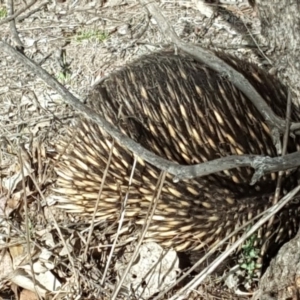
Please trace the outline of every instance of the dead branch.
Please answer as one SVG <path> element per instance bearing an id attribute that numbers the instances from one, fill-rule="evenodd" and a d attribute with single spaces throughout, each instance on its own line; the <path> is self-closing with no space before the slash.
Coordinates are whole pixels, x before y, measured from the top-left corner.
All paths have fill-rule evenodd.
<path id="1" fill-rule="evenodd" d="M 217 72 L 224 75 L 241 91 L 242 91 L 261 113 L 264 118 L 272 130 L 277 131 L 281 133 L 285 133 L 286 121 L 278 117 L 266 103 L 262 97 L 242 74 L 227 64 L 221 59 L 219 58 L 212 52 L 203 48 L 199 45 L 183 42 L 178 36 L 157 7 L 156 3 L 154 1 L 140 0 L 140 3 L 145 6 L 155 19 L 160 29 L 167 41 L 176 45 L 177 47 L 190 55 L 200 62 L 204 63 Z M 291 123 L 291 131 L 294 131 L 300 128 L 300 123 Z"/>
<path id="2" fill-rule="evenodd" d="M 184 295 L 190 294 L 189 293 L 203 282 L 205 278 L 213 272 L 221 262 L 243 243 L 264 224 L 286 205 L 290 201 L 295 198 L 293 197 L 300 191 L 300 186 L 298 186 L 295 188 L 275 205 L 271 207 L 265 211 L 265 215 L 257 221 L 249 231 L 248 231 L 239 239 L 227 250 L 220 255 L 206 268 L 201 272 L 190 282 L 186 285 L 174 295 L 172 296 L 171 300 L 179 299 Z"/>
<path id="3" fill-rule="evenodd" d="M 19 35 L 15 22 L 15 18 L 14 18 L 9 22 L 10 24 L 10 29 L 15 42 L 19 47 L 24 48 L 24 46 L 19 36 Z M 9 0 L 8 2 L 7 0 L 7 9 L 9 16 L 12 16 L 14 13 L 14 2 L 13 0 Z"/>
<path id="4" fill-rule="evenodd" d="M 158 168 L 175 176 L 175 180 L 179 180 L 204 176 L 225 170 L 241 167 L 252 167 L 256 171 L 252 179 L 252 183 L 256 182 L 262 175 L 282 170 L 286 170 L 300 165 L 300 153 L 296 152 L 285 156 L 272 158 L 263 156 L 253 155 L 235 155 L 203 163 L 197 165 L 183 166 L 160 157 L 149 151 L 125 135 L 121 133 L 118 129 L 81 102 L 73 95 L 61 84 L 46 71 L 33 61 L 5 42 L 1 41 L 0 48 L 26 66 L 29 71 L 34 73 L 39 77 L 62 97 L 66 102 L 72 106 L 79 112 L 87 118 L 95 122 L 113 137 L 116 141 L 139 157 Z"/>
<path id="5" fill-rule="evenodd" d="M 32 1 L 25 6 L 24 7 L 13 14 L 9 16 L 1 21 L 0 20 L 0 25 L 2 25 L 13 20 L 17 17 L 22 13 L 26 11 L 29 8 L 36 3 L 36 0 L 34 0 Z"/>

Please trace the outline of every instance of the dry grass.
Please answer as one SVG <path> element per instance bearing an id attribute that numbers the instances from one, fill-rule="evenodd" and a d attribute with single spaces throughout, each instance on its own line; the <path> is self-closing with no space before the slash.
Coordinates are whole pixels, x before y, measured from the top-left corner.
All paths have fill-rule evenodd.
<path id="1" fill-rule="evenodd" d="M 66 128 L 76 114 L 71 108 L 66 106 L 61 98 L 38 78 L 28 72 L 11 58 L 0 51 L 0 139 L 1 143 L 0 158 L 1 174 L 0 197 L 0 228 L 1 266 L 4 271 L 0 272 L 0 290 L 9 294 L 16 290 L 13 285 L 18 285 L 17 275 L 24 279 L 24 275 L 29 274 L 39 265 L 40 270 L 50 270 L 52 275 L 60 280 L 62 287 L 58 294 L 52 294 L 47 298 L 54 299 L 64 297 L 70 298 L 108 299 L 116 281 L 117 273 L 113 266 L 120 261 L 126 261 L 126 252 L 132 253 L 136 244 L 123 244 L 123 236 L 114 247 L 114 253 L 110 257 L 110 265 L 104 278 L 102 273 L 106 266 L 112 243 L 111 235 L 115 227 L 110 228 L 104 223 L 95 223 L 91 228 L 89 221 L 77 216 L 66 215 L 50 205 L 51 193 L 50 187 L 56 182 L 51 159 L 55 142 L 63 136 Z M 140 5 L 137 1 L 129 1 L 113 7 L 99 1 L 80 1 L 53 2 L 38 2 L 18 16 L 16 24 L 21 39 L 24 44 L 26 55 L 32 58 L 62 83 L 73 93 L 83 100 L 92 85 L 110 72 L 142 54 L 161 49 L 165 44 L 154 21 Z M 198 43 L 211 48 L 227 49 L 236 55 L 256 60 L 260 52 L 243 24 L 247 23 L 252 33 L 258 32 L 257 23 L 252 9 L 232 6 L 224 8 L 222 17 L 208 19 L 201 15 L 191 1 L 161 1 L 161 9 L 182 39 Z M 232 299 L 233 295 L 222 286 L 211 279 L 195 293 L 195 299 Z M 7 22 L 1 25 L 0 37 L 13 43 L 11 30 Z M 35 270 L 32 280 L 36 285 L 36 292 L 43 298 L 44 288 L 37 288 L 43 280 L 54 280 L 49 273 L 47 279 L 40 279 Z M 0 0 L 0 23 L 6 16 L 6 7 Z M 23 1 L 15 1 L 15 12 L 23 6 Z M 23 267 L 13 271 L 18 265 Z M 222 290 L 225 296 L 220 296 Z"/>

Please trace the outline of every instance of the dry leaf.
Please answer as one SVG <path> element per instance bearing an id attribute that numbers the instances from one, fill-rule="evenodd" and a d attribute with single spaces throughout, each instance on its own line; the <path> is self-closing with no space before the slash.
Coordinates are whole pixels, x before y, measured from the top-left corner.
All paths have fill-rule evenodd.
<path id="1" fill-rule="evenodd" d="M 148 299 L 156 293 L 164 290 L 176 282 L 177 272 L 179 269 L 179 260 L 176 251 L 173 250 L 165 251 L 159 244 L 152 242 L 150 243 L 146 243 L 141 246 L 139 250 L 139 256 L 136 263 L 130 269 L 125 278 L 123 285 L 124 291 L 126 288 L 128 292 L 127 296 L 133 296 L 139 298 Z M 119 278 L 121 277 L 127 266 L 127 261 L 125 264 L 121 263 L 117 263 L 116 268 Z"/>
<path id="2" fill-rule="evenodd" d="M 25 289 L 23 289 L 20 294 L 20 300 L 37 300 L 39 299 L 35 292 L 30 291 Z"/>
<path id="3" fill-rule="evenodd" d="M 8 251 L 5 251 L 3 255 L 0 260 L 0 280 L 2 280 L 6 279 L 13 270 L 12 261 L 11 257 Z"/>

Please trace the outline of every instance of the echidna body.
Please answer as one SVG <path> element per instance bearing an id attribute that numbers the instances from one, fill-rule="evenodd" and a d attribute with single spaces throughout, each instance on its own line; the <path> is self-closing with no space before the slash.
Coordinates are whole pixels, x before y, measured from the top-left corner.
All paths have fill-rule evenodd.
<path id="1" fill-rule="evenodd" d="M 163 52 L 143 57 L 112 74 L 92 90 L 88 98 L 88 105 L 131 138 L 159 156 L 183 165 L 195 164 L 234 154 L 251 154 L 277 156 L 269 128 L 253 104 L 228 80 L 208 67 L 186 56 Z M 167 247 L 173 247 L 177 250 L 196 250 L 216 243 L 244 223 L 271 205 L 276 183 L 276 174 L 265 176 L 254 186 L 249 185 L 254 170 L 248 168 L 225 171 L 214 175 L 174 183 L 171 175 L 168 175 L 163 187 L 154 216 L 147 234 L 147 239 L 156 241 Z M 90 120 L 81 118 L 76 121 L 76 125 L 68 128 L 65 138 L 57 146 L 59 160 L 55 167 L 58 177 L 55 190 L 58 206 L 70 212 L 92 216 L 109 155 L 112 150 L 112 157 L 97 213 L 97 218 L 112 223 L 119 221 L 122 204 L 127 190 L 134 159 L 132 153 L 113 141 L 110 136 Z M 160 171 L 155 167 L 139 159 L 135 169 L 127 203 L 124 224 L 125 231 L 131 226 L 143 224 L 149 206 L 152 201 Z M 286 107 L 286 94 L 284 88 L 273 78 L 252 65 L 227 56 L 222 57 L 242 72 L 272 108 L 277 115 L 284 118 Z M 294 203 L 282 211 L 274 220 L 272 229 L 276 232 L 275 239 L 279 240 L 283 238 L 283 233 L 296 231 L 298 224 L 298 205 Z M 289 140 L 289 152 L 296 151 L 300 140 Z M 293 106 L 291 120 L 299 121 L 299 109 Z M 285 181 L 291 182 L 294 178 L 290 175 Z"/>

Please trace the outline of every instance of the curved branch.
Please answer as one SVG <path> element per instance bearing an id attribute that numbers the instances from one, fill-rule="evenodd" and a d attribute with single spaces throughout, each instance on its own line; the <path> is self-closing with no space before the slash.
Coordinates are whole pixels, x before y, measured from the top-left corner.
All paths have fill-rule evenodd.
<path id="1" fill-rule="evenodd" d="M 272 130 L 276 129 L 283 133 L 285 132 L 286 121 L 279 117 L 278 117 L 266 103 L 262 97 L 244 76 L 232 67 L 219 58 L 212 52 L 203 48 L 198 45 L 183 42 L 177 35 L 174 30 L 166 20 L 153 1 L 149 2 L 149 0 L 140 0 L 140 3 L 145 6 L 155 19 L 162 33 L 168 42 L 174 43 L 177 47 L 190 55 L 200 62 L 204 63 L 220 74 L 224 74 L 239 90 L 243 92 L 248 99 L 252 101 L 252 102 L 264 118 Z M 292 123 L 290 128 L 294 131 L 300 128 L 300 123 Z"/>
<path id="2" fill-rule="evenodd" d="M 219 159 L 196 165 L 183 166 L 160 157 L 149 151 L 125 135 L 121 133 L 118 129 L 103 118 L 94 111 L 85 105 L 73 95 L 61 84 L 37 64 L 15 49 L 1 40 L 0 48 L 16 59 L 39 77 L 59 94 L 65 101 L 76 109 L 80 113 L 100 126 L 107 132 L 121 145 L 133 153 L 147 162 L 175 176 L 174 181 L 193 178 L 207 175 L 222 171 L 239 167 L 251 167 L 256 170 L 253 181 L 257 180 L 264 174 L 292 168 L 300 165 L 300 152 L 293 153 L 285 156 L 272 158 L 263 156 L 251 155 L 235 155 Z"/>

